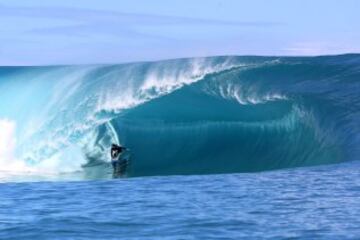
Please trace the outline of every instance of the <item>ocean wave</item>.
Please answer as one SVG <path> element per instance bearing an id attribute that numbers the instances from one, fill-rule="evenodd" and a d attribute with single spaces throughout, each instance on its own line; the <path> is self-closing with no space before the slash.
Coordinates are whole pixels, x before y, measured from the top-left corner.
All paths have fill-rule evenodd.
<path id="1" fill-rule="evenodd" d="M 359 90 L 359 63 L 357 55 L 315 58 L 226 57 L 187 59 L 117 65 L 91 66 L 19 67 L 0 69 L 2 101 L 0 105 L 0 117 L 17 126 L 11 137 L 16 140 L 11 154 L 0 149 L 0 169 L 17 170 L 9 163 L 16 162 L 26 168 L 42 171 L 66 172 L 79 171 L 108 161 L 108 150 L 111 143 L 120 143 L 132 148 L 132 161 L 131 176 L 178 174 L 200 174 L 234 172 L 245 172 L 351 161 L 358 150 L 357 117 L 360 109 Z"/>

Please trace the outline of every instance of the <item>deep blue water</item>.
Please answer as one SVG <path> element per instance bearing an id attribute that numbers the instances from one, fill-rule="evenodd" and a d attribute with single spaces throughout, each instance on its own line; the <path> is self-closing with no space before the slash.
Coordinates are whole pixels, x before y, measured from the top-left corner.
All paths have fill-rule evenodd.
<path id="1" fill-rule="evenodd" d="M 358 164 L 346 164 L 258 173 L 191 176 L 149 177 L 95 181 L 17 183 L 0 183 L 0 239 L 7 239 L 358 239 L 360 235 L 360 189 Z"/>

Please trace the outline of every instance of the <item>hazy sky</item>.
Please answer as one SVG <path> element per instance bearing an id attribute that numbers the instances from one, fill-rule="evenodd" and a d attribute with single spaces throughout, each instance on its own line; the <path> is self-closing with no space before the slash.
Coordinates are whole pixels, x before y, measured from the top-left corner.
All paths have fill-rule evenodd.
<path id="1" fill-rule="evenodd" d="M 232 55 L 316 55 L 360 52 L 360 0 L 354 0 L 233 0 L 125 0 L 53 0 L 49 1 L 37 0 L 0 0 L 0 65 L 80 64 L 85 63 L 114 63 L 197 56 Z"/>

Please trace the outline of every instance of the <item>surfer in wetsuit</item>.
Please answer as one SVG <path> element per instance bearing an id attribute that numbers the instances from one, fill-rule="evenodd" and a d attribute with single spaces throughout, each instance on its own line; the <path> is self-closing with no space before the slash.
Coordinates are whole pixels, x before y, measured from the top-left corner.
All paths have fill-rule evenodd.
<path id="1" fill-rule="evenodd" d="M 126 170 L 127 162 L 127 160 L 122 159 L 121 156 L 127 149 L 127 148 L 120 146 L 116 144 L 112 144 L 111 149 L 111 163 L 113 167 L 113 173 L 114 177 L 118 177 L 124 174 Z"/>

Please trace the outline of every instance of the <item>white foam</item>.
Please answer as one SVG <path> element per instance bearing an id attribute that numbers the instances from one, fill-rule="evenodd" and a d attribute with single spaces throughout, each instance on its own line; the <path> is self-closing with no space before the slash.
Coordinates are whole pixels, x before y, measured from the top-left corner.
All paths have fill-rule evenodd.
<path id="1" fill-rule="evenodd" d="M 287 96 L 280 93 L 270 91 L 266 93 L 262 92 L 254 86 L 243 86 L 239 83 L 235 84 L 231 83 L 219 83 L 222 84 L 218 87 L 217 91 L 212 89 L 213 90 L 205 90 L 208 94 L 217 96 L 220 95 L 223 99 L 233 100 L 237 101 L 240 105 L 252 105 L 263 104 L 269 102 L 283 100 L 288 100 Z"/>
<path id="2" fill-rule="evenodd" d="M 81 169 L 81 165 L 85 163 L 86 161 L 81 151 L 81 149 L 75 146 L 70 146 L 59 152 L 48 159 L 42 161 L 33 166 L 26 163 L 26 161 L 22 159 L 18 159 L 15 154 L 16 146 L 16 123 L 13 121 L 5 119 L 0 119 L 0 175 L 17 174 L 24 174 L 28 175 L 35 174 L 55 174 L 60 173 L 73 172 L 77 171 Z"/>
<path id="3" fill-rule="evenodd" d="M 184 63 L 185 66 L 180 68 L 168 66 L 165 67 L 160 64 L 152 66 L 139 84 L 134 86 L 134 81 L 127 81 L 129 82 L 128 86 L 121 85 L 119 89 L 115 89 L 111 91 L 108 90 L 100 96 L 96 112 L 104 111 L 113 111 L 118 112 L 119 110 L 128 109 L 153 99 L 170 93 L 182 87 L 196 82 L 204 78 L 208 74 L 214 73 L 240 66 L 232 64 L 230 59 L 219 64 L 210 64 L 206 59 L 200 58 L 198 59 L 194 59 L 189 62 Z M 114 85 L 114 89 L 118 86 Z M 177 61 L 176 64 L 180 64 Z"/>
<path id="4" fill-rule="evenodd" d="M 83 154 L 81 149 L 75 145 L 70 145 L 49 158 L 38 163 L 34 168 L 37 172 L 48 173 L 69 173 L 79 171 L 81 170 L 81 166 L 86 163 L 86 159 Z"/>
<path id="5" fill-rule="evenodd" d="M 0 119 L 0 172 L 23 172 L 28 170 L 23 161 L 18 160 L 15 156 L 16 142 L 16 122 L 6 119 Z"/>
<path id="6" fill-rule="evenodd" d="M 13 154 L 15 149 L 16 142 L 15 133 L 15 122 L 5 119 L 0 119 L 0 164 L 1 164 L 0 168 L 4 167 L 2 166 L 5 162 L 10 161 L 14 158 Z"/>

